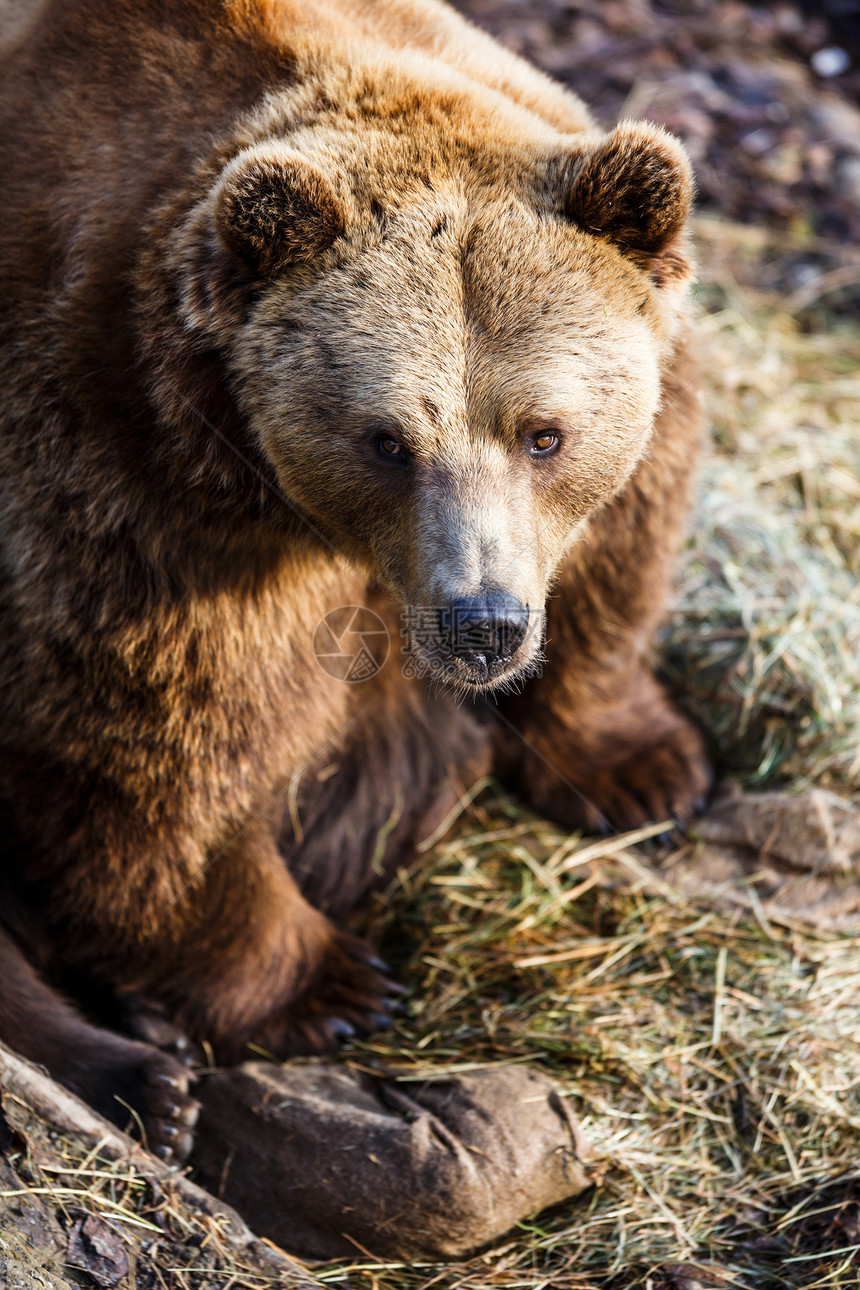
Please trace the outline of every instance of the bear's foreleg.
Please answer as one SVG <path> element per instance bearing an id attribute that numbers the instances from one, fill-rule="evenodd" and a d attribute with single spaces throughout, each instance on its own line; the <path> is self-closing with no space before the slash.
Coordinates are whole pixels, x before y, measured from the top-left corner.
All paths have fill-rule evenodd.
<path id="1" fill-rule="evenodd" d="M 581 827 L 600 832 L 633 828 L 651 821 L 687 818 L 701 807 L 712 780 L 702 734 L 668 699 L 652 672 L 652 637 L 665 608 L 673 565 L 684 534 L 700 433 L 700 413 L 695 366 L 682 346 L 663 385 L 663 403 L 648 451 L 627 487 L 591 521 L 587 534 L 571 548 L 547 608 L 547 661 L 542 675 L 504 704 L 499 763 L 535 807 L 569 827 Z"/>
<path id="2" fill-rule="evenodd" d="M 262 819 L 247 826 L 182 897 L 184 932 L 165 957 L 164 970 L 152 969 L 138 987 L 142 996 L 157 999 L 190 1037 L 209 1043 L 220 1061 L 234 1062 L 262 1050 L 278 1057 L 313 1054 L 332 1049 L 347 1035 L 371 1032 L 387 1022 L 387 1004 L 398 990 L 367 944 L 335 927 L 327 917 L 305 900 L 278 850 L 270 821 Z"/>

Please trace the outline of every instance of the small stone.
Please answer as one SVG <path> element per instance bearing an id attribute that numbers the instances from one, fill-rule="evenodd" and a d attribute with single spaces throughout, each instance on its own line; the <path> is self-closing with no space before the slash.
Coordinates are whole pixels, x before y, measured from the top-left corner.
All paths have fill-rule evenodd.
<path id="1" fill-rule="evenodd" d="M 838 46 L 829 46 L 816 51 L 811 58 L 811 65 L 816 74 L 823 78 L 832 78 L 843 74 L 848 71 L 851 65 L 851 59 L 847 51 Z"/>

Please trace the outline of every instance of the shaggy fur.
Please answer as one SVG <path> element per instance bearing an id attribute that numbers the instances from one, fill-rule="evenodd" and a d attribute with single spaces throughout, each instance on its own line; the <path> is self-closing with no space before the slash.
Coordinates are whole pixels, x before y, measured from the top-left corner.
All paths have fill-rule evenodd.
<path id="1" fill-rule="evenodd" d="M 94 1027 L 61 998 L 64 988 L 144 999 L 227 1061 L 241 1057 L 250 1042 L 276 1054 L 315 1052 L 381 1021 L 392 988 L 382 964 L 319 909 L 340 916 L 434 824 L 449 797 L 493 764 L 545 812 L 572 825 L 618 827 L 690 812 L 709 784 L 701 740 L 652 680 L 648 651 L 683 524 L 699 432 L 694 375 L 685 349 L 689 167 L 678 145 L 657 128 L 626 122 L 606 137 L 595 132 L 582 104 L 433 0 L 19 0 L 5 6 L 0 65 L 0 361 L 3 451 L 0 581 L 0 795 L 5 823 L 0 875 L 0 1036 L 120 1121 L 133 1104 L 158 1150 L 184 1152 L 195 1111 L 180 1064 L 153 1048 Z M 398 647 L 402 606 L 424 615 L 376 677 L 351 687 L 327 676 L 312 655 L 313 630 L 331 608 L 368 604 L 384 619 Z M 439 614 L 501 591 L 530 618 L 525 643 L 479 671 L 474 654 L 451 654 Z M 499 694 L 484 712 L 463 697 L 495 685 Z"/>

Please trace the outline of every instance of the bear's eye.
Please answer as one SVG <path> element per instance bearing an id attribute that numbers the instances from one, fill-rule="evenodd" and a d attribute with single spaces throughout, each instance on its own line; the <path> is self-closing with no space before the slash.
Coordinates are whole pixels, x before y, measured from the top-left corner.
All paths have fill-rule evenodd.
<path id="1" fill-rule="evenodd" d="M 546 456 L 551 454 L 557 450 L 560 440 L 558 434 L 547 431 L 537 435 L 533 438 L 530 451 L 532 456 Z"/>
<path id="2" fill-rule="evenodd" d="M 384 457 L 405 460 L 406 454 L 405 450 L 402 444 L 395 439 L 389 436 L 381 436 L 377 441 L 377 446 L 379 451 Z"/>

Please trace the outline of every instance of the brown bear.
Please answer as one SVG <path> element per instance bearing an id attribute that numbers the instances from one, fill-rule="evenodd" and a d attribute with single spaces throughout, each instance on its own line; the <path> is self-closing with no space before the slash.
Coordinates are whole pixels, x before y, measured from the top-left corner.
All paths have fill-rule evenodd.
<path id="1" fill-rule="evenodd" d="M 710 783 L 702 739 L 653 679 L 649 649 L 683 526 L 700 429 L 695 377 L 688 347 L 690 169 L 681 147 L 658 127 L 626 122 L 607 135 L 596 130 L 581 102 L 432 0 L 6 0 L 0 63 L 2 474 L 0 794 L 0 1037 L 119 1122 L 135 1107 L 156 1151 L 184 1155 L 195 1112 L 183 1064 L 150 1044 L 93 1023 L 71 1000 L 142 1001 L 228 1062 L 256 1046 L 275 1054 L 315 1053 L 383 1023 L 394 986 L 371 949 L 333 924 L 431 828 L 449 796 L 491 765 L 540 810 L 571 827 L 620 828 L 692 813 Z M 393 656 L 354 685 L 333 678 L 313 655 L 319 623 L 361 625 L 353 606 L 371 611 L 391 635 Z"/>

